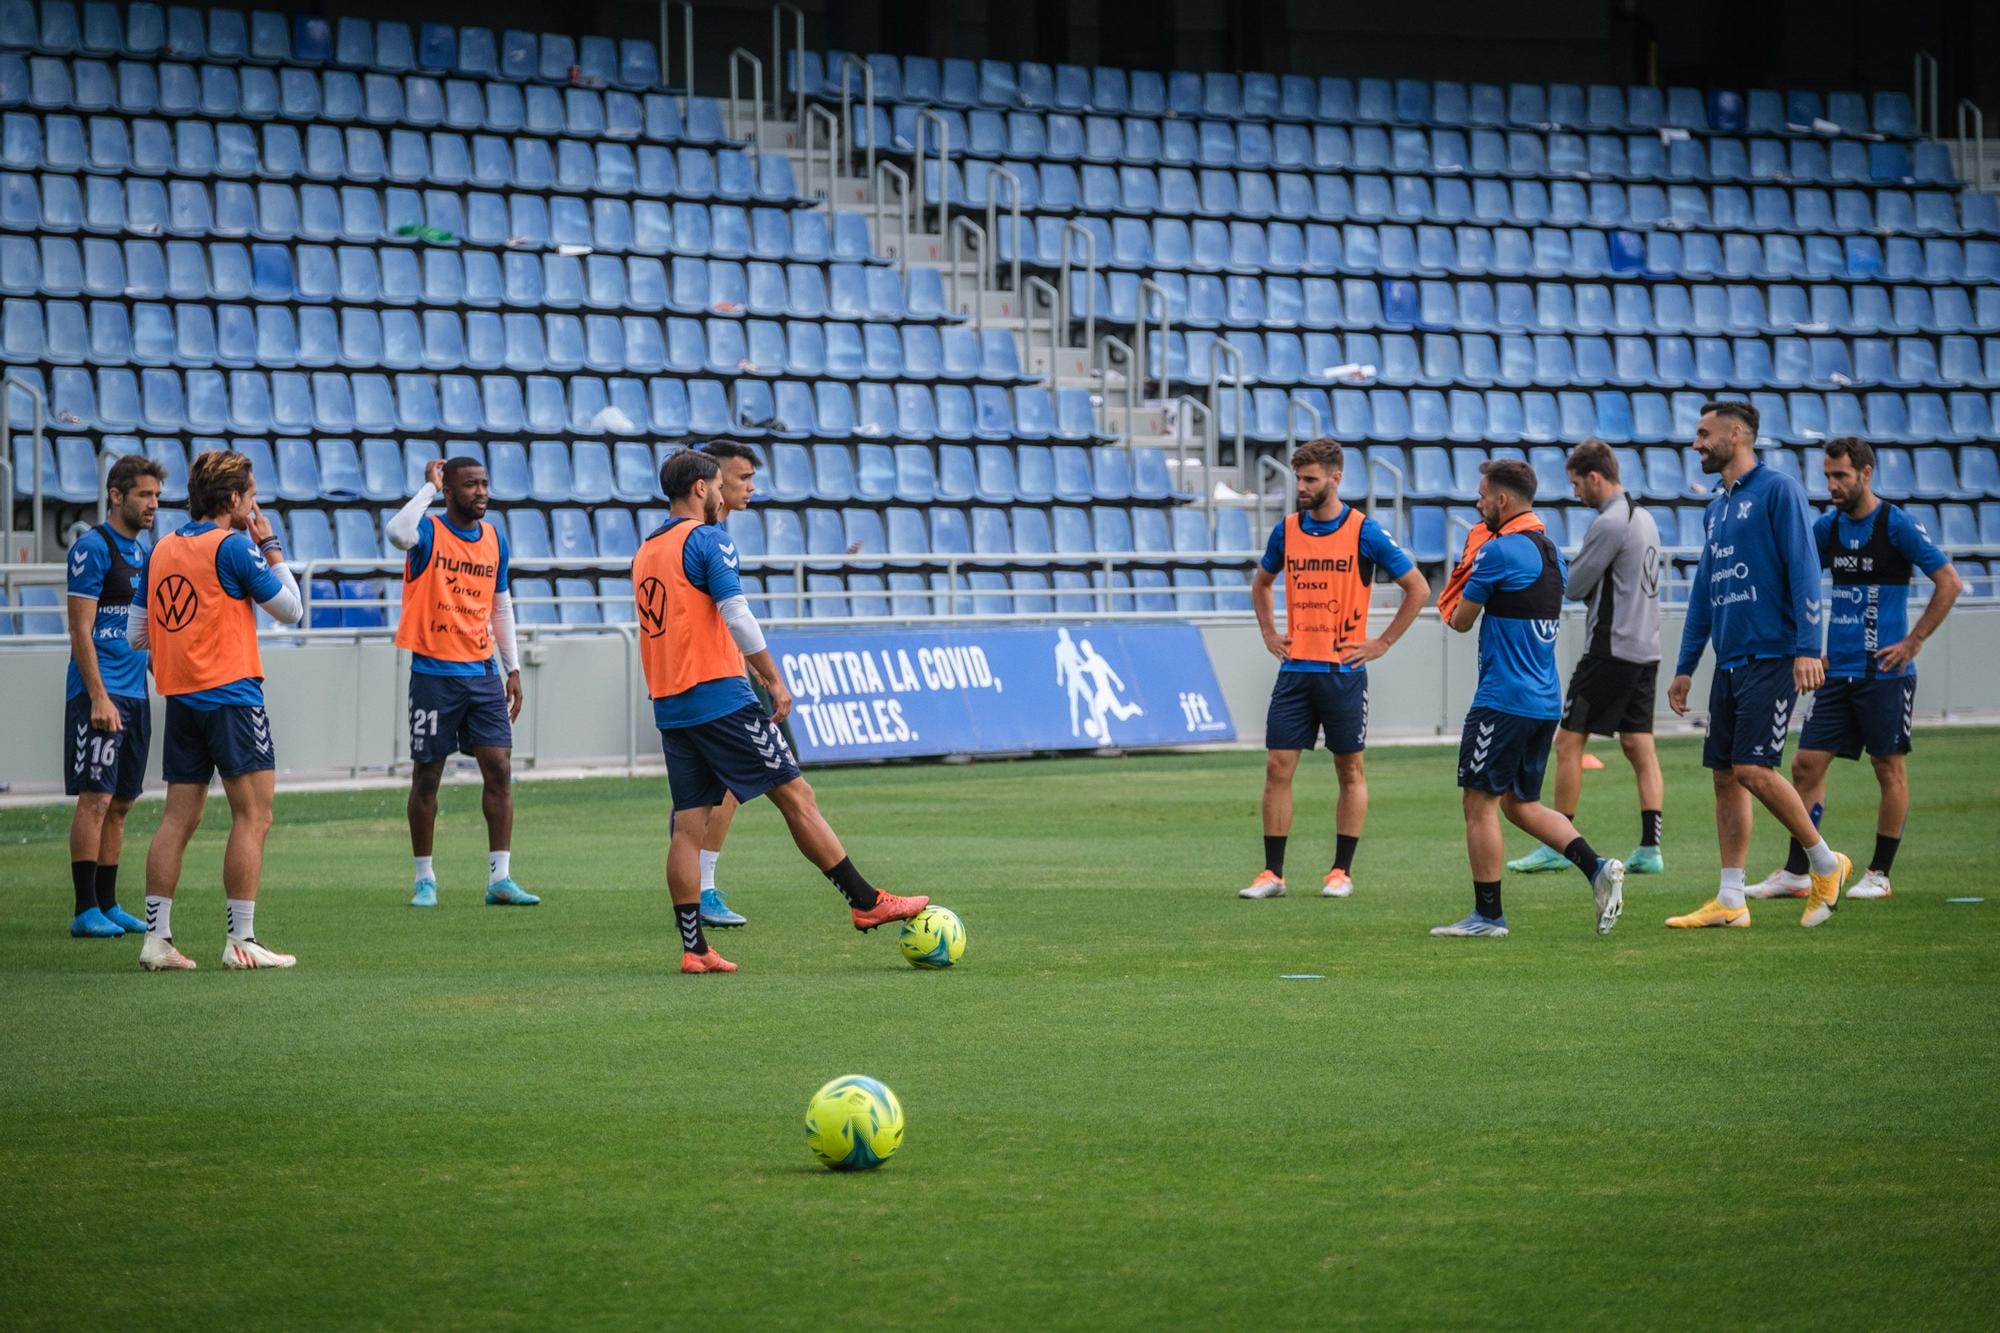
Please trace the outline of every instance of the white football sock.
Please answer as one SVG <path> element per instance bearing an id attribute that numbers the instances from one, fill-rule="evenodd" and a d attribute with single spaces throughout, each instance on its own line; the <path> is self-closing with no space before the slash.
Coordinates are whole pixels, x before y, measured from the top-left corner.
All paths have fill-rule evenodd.
<path id="1" fill-rule="evenodd" d="M 700 889 L 705 890 L 715 889 L 716 875 L 716 866 L 721 852 L 702 850 L 700 854 Z"/>
<path id="2" fill-rule="evenodd" d="M 170 920 L 173 898 L 147 895 L 145 899 L 145 910 L 148 935 L 164 939 L 171 939 L 171 929 Z"/>
<path id="3" fill-rule="evenodd" d="M 1745 907 L 1745 870 L 1740 868 L 1723 868 L 1721 872 L 1718 899 L 1724 908 L 1739 909 Z"/>
<path id="4" fill-rule="evenodd" d="M 413 858 L 414 864 L 414 880 L 418 883 L 428 880 L 435 880 L 432 856 L 419 856 Z"/>
<path id="5" fill-rule="evenodd" d="M 246 940 L 254 938 L 254 900 L 237 900 L 231 899 L 227 901 L 228 921 L 228 938 L 235 940 Z"/>
<path id="6" fill-rule="evenodd" d="M 509 877 L 511 851 L 501 850 L 489 852 L 489 886 Z"/>
<path id="7" fill-rule="evenodd" d="M 1836 855 L 1822 837 L 1815 845 L 1806 849 L 1812 874 L 1816 876 L 1834 875 L 1839 870 L 1839 863 Z"/>

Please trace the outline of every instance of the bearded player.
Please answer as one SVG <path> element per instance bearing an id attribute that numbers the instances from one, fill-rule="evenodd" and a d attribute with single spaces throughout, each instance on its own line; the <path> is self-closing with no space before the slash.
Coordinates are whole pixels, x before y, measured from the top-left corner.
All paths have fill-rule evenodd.
<path id="1" fill-rule="evenodd" d="M 1429 586 L 1408 556 L 1378 524 L 1337 497 L 1343 469 L 1343 447 L 1332 439 L 1315 439 L 1292 455 L 1298 510 L 1277 524 L 1251 582 L 1252 603 L 1267 648 L 1280 663 L 1266 721 L 1267 766 L 1262 801 L 1264 867 L 1238 895 L 1251 900 L 1285 896 L 1284 859 L 1293 813 L 1293 781 L 1303 751 L 1315 748 L 1322 733 L 1333 758 L 1339 792 L 1334 859 L 1320 889 L 1323 897 L 1345 898 L 1354 891 L 1351 871 L 1369 799 L 1363 763 L 1367 724 L 1367 663 L 1380 657 L 1403 636 L 1429 598 Z M 1380 638 L 1367 637 L 1372 584 L 1377 569 L 1387 574 L 1402 591 L 1402 602 Z M 1280 637 L 1275 625 L 1273 589 L 1280 573 L 1285 581 L 1287 631 Z"/>
<path id="2" fill-rule="evenodd" d="M 792 700 L 741 589 L 738 552 L 718 523 L 723 511 L 716 458 L 686 449 L 669 457 L 661 469 L 661 486 L 670 503 L 668 520 L 645 539 L 633 561 L 632 575 L 643 672 L 666 758 L 674 815 L 666 872 L 682 946 L 683 974 L 727 973 L 738 969 L 708 944 L 701 919 L 699 873 L 702 832 L 726 792 L 742 803 L 767 794 L 779 809 L 798 848 L 844 896 L 857 931 L 911 918 L 928 905 L 927 897 L 901 897 L 878 890 L 863 877 L 822 815 L 778 724 L 789 714 Z M 770 714 L 761 708 L 744 675 L 745 664 L 773 698 Z"/>

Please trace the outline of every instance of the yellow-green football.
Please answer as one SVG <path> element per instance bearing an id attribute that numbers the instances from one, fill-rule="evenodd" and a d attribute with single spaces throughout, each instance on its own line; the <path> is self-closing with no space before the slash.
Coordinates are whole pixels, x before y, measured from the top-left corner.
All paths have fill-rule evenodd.
<path id="1" fill-rule="evenodd" d="M 884 1163 L 900 1146 L 904 1131 L 904 1114 L 897 1097 L 883 1084 L 870 1076 L 850 1075 L 833 1079 L 817 1091 L 809 1103 L 805 1119 L 807 1144 L 826 1166 L 836 1171 L 869 1170 Z"/>
<path id="2" fill-rule="evenodd" d="M 947 907 L 930 906 L 903 923 L 900 934 L 900 946 L 905 957 L 914 966 L 921 969 L 943 969 L 952 967 L 962 956 L 965 946 L 965 932 L 960 918 Z"/>

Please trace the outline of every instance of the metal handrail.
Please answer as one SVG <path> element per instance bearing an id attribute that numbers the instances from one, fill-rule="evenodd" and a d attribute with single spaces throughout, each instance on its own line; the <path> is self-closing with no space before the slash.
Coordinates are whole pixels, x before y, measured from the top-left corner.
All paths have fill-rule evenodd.
<path id="1" fill-rule="evenodd" d="M 788 10 L 793 18 L 793 50 L 797 75 L 794 79 L 794 116 L 798 133 L 802 140 L 805 129 L 805 110 L 807 101 L 803 86 L 803 58 L 805 51 L 805 15 L 799 5 L 780 0 L 771 9 L 772 37 L 772 74 L 774 83 L 770 108 L 776 117 L 783 119 L 784 70 L 783 55 L 783 15 Z"/>
<path id="2" fill-rule="evenodd" d="M 1174 400 L 1179 409 L 1176 422 L 1176 485 L 1185 486 L 1187 474 L 1187 442 L 1198 414 L 1202 419 L 1201 436 L 1204 462 L 1203 483 L 1199 498 L 1203 509 L 1209 543 L 1214 544 L 1216 531 L 1214 474 L 1218 470 L 1217 445 L 1214 417 L 1208 406 L 1192 396 L 1183 395 Z"/>
<path id="3" fill-rule="evenodd" d="M 1166 289 L 1148 276 L 1138 282 L 1135 344 L 1140 358 L 1140 376 L 1143 382 L 1151 368 L 1147 336 L 1147 320 L 1151 296 L 1157 296 L 1160 308 L 1159 335 L 1161 344 L 1157 380 L 1157 398 L 1162 401 L 1167 400 L 1170 376 L 1170 358 L 1168 349 L 1171 327 L 1170 315 L 1171 305 Z"/>
<path id="4" fill-rule="evenodd" d="M 10 451 L 0 449 L 0 591 L 4 591 L 6 604 L 12 605 L 12 564 L 14 532 L 13 520 L 14 498 L 14 470 Z M 0 414 L 4 414 L 4 389 L 0 389 Z"/>
<path id="5" fill-rule="evenodd" d="M 841 94 L 841 121 L 850 128 L 850 143 L 860 142 L 862 136 L 852 133 L 850 85 L 846 76 L 849 65 L 857 66 L 862 72 L 864 121 L 867 127 L 865 154 L 865 179 L 873 180 L 876 160 L 875 121 L 875 78 L 872 66 L 852 53 L 845 53 L 838 65 Z"/>
<path id="6" fill-rule="evenodd" d="M 989 236 L 998 237 L 998 199 L 994 184 L 995 178 L 1004 180 L 1010 191 L 1012 235 L 1011 290 L 1018 298 L 1021 291 L 1021 256 L 1022 184 L 1018 175 L 1004 166 L 994 165 L 989 170 L 987 189 L 986 231 Z M 997 286 L 997 271 L 998 257 L 996 250 L 988 255 L 987 286 Z"/>
<path id="7" fill-rule="evenodd" d="M 659 55 L 662 81 L 666 80 L 671 60 L 671 12 L 677 6 L 682 10 L 683 24 L 682 56 L 683 66 L 683 93 L 690 97 L 694 95 L 694 6 L 686 0 L 660 0 L 660 40 Z"/>
<path id="8" fill-rule="evenodd" d="M 119 456 L 107 451 L 99 455 L 97 469 L 98 491 L 98 521 L 101 526 L 108 521 L 108 479 L 112 468 L 116 465 Z"/>
<path id="9" fill-rule="evenodd" d="M 1252 480 L 1249 461 L 1245 449 L 1245 408 L 1248 400 L 1245 385 L 1247 362 L 1241 349 L 1226 339 L 1217 337 L 1212 345 L 1209 385 L 1209 403 L 1219 422 L 1219 405 L 1222 380 L 1222 363 L 1226 356 L 1232 365 L 1231 380 L 1236 390 L 1236 413 L 1234 439 L 1240 488 L 1248 490 Z"/>
<path id="10" fill-rule="evenodd" d="M 1463 542 L 1454 540 L 1458 531 L 1462 529 L 1470 536 L 1475 527 L 1474 522 L 1456 514 L 1447 514 L 1446 561 L 1448 566 L 1456 566 L 1459 557 L 1456 552 L 1462 552 L 1464 548 Z"/>
<path id="11" fill-rule="evenodd" d="M 1125 425 L 1124 440 L 1129 448 L 1134 440 L 1137 399 L 1137 363 L 1135 353 L 1129 344 L 1114 335 L 1108 335 L 1096 350 L 1093 361 L 1098 371 L 1100 388 L 1108 392 L 1111 360 L 1115 351 L 1125 367 Z"/>
<path id="12" fill-rule="evenodd" d="M 1317 439 L 1324 435 L 1323 418 L 1316 405 L 1296 392 L 1288 396 L 1286 417 L 1288 453 L 1297 447 L 1296 424 L 1296 413 L 1301 410 L 1306 412 L 1312 424 L 1312 434 L 1310 438 Z"/>
<path id="13" fill-rule="evenodd" d="M 1977 164 L 1970 176 L 1974 189 L 1984 191 L 1988 187 L 1984 163 L 1985 143 L 1983 112 L 1970 98 L 1959 98 L 1956 110 L 1959 153 L 1958 165 L 1962 174 L 1965 170 L 1969 146 Z M 1972 127 L 1969 145 L 1967 130 L 1969 121 Z"/>
<path id="14" fill-rule="evenodd" d="M 1939 112 L 1939 62 L 1929 50 L 1919 49 L 1913 55 L 1913 110 L 1917 120 L 1917 132 L 1920 137 L 1935 139 L 1940 137 L 1941 122 Z M 1924 115 L 1928 93 L 1928 118 Z"/>
<path id="15" fill-rule="evenodd" d="M 805 191 L 808 196 L 814 194 L 817 182 L 816 161 L 817 128 L 824 127 L 826 135 L 827 178 L 825 194 L 825 206 L 830 226 L 835 213 L 835 196 L 841 160 L 841 125 L 837 115 L 825 106 L 815 103 L 807 108 L 804 137 L 802 143 L 805 159 Z"/>
<path id="16" fill-rule="evenodd" d="M 1034 302 L 1030 298 L 1031 293 L 1040 293 L 1045 297 L 1049 308 L 1049 348 L 1048 361 L 1049 375 L 1053 378 L 1058 350 L 1058 333 L 1060 318 L 1057 303 L 1060 295 L 1056 288 L 1041 277 L 1032 275 L 1026 278 L 1021 303 L 1025 349 L 1028 353 L 1031 365 L 1034 324 Z"/>
<path id="17" fill-rule="evenodd" d="M 1367 494 L 1369 513 L 1375 514 L 1377 507 L 1376 473 L 1378 468 L 1388 472 L 1393 483 L 1395 525 L 1392 533 L 1398 541 L 1407 541 L 1410 537 L 1404 526 L 1405 502 L 1405 474 L 1401 467 L 1387 458 L 1371 451 L 1368 456 L 1367 481 Z"/>
<path id="18" fill-rule="evenodd" d="M 975 275 L 985 267 L 990 257 L 988 236 L 972 217 L 961 215 L 952 219 L 947 236 L 947 257 L 950 286 L 949 299 L 954 312 L 972 314 L 976 330 L 984 340 L 984 287 L 975 281 L 972 308 L 969 312 L 961 310 L 961 257 L 959 239 L 962 234 L 970 236 L 978 251 L 979 262 L 975 269 Z"/>
<path id="19" fill-rule="evenodd" d="M 731 50 L 727 59 L 729 98 L 727 114 L 728 132 L 732 140 L 744 141 L 737 128 L 739 88 L 739 70 L 744 62 L 748 63 L 752 76 L 753 125 L 750 141 L 752 155 L 760 160 L 765 148 L 765 119 L 762 111 L 764 99 L 764 65 L 762 60 L 746 48 L 739 46 Z"/>
<path id="20" fill-rule="evenodd" d="M 924 202 L 923 187 L 926 158 L 925 125 L 935 126 L 937 151 L 938 209 L 938 235 L 944 234 L 948 226 L 950 210 L 948 171 L 950 158 L 950 143 L 949 124 L 935 108 L 924 107 L 916 113 L 914 131 L 916 137 L 914 162 L 913 166 L 918 184 L 917 205 L 920 217 Z"/>
<path id="21" fill-rule="evenodd" d="M 1059 267 L 1059 286 L 1062 302 L 1062 317 L 1066 329 L 1072 319 L 1071 284 L 1070 276 L 1072 261 L 1069 237 L 1072 232 L 1083 237 L 1085 253 L 1084 269 L 1085 283 L 1084 348 L 1089 349 L 1094 341 L 1095 309 L 1095 279 L 1097 272 L 1097 253 L 1094 235 L 1076 219 L 1064 221 L 1061 232 L 1061 263 Z"/>
<path id="22" fill-rule="evenodd" d="M 1267 500 L 1264 483 L 1265 476 L 1270 473 L 1276 473 L 1282 481 L 1291 482 L 1292 489 L 1296 489 L 1296 473 L 1289 464 L 1271 455 L 1260 455 L 1256 467 L 1256 481 L 1254 492 L 1255 527 L 1252 533 L 1266 531 L 1267 525 Z"/>
<path id="23" fill-rule="evenodd" d="M 874 197 L 875 244 L 886 245 L 884 215 L 889 185 L 894 184 L 897 191 L 898 248 L 890 253 L 899 260 L 906 260 L 909 252 L 911 189 L 911 177 L 895 162 L 883 161 L 877 164 L 871 179 Z"/>
<path id="24" fill-rule="evenodd" d="M 44 529 L 43 452 L 46 445 L 46 402 L 42 390 L 20 375 L 9 372 L 0 377 L 0 456 L 7 459 L 12 474 L 12 434 L 11 391 L 17 388 L 29 396 L 32 404 L 33 470 L 31 521 L 35 554 L 40 555 L 43 549 Z M 7 529 L 10 548 L 12 539 L 12 509 L 14 502 L 14 486 L 10 483 L 3 499 L 9 515 Z"/>

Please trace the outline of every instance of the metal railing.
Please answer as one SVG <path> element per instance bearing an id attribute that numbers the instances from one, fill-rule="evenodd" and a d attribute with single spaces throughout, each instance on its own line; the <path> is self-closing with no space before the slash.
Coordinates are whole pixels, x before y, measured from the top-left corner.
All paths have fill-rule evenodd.
<path id="1" fill-rule="evenodd" d="M 663 81 L 667 78 L 671 62 L 671 13 L 676 7 L 682 11 L 682 35 L 683 93 L 689 96 L 694 95 L 694 6 L 684 0 L 661 0 L 659 10 L 660 32 L 659 54 L 661 77 Z"/>
<path id="2" fill-rule="evenodd" d="M 1296 431 L 1297 412 L 1303 411 L 1307 414 L 1312 426 L 1309 440 L 1324 437 L 1323 418 L 1316 405 L 1295 390 L 1288 398 L 1286 415 L 1287 441 L 1287 456 L 1299 446 Z"/>
<path id="3" fill-rule="evenodd" d="M 1972 182 L 1972 189 L 1987 191 L 1988 184 L 1984 162 L 1985 154 L 1984 118 L 1981 109 L 1968 98 L 1960 98 L 1956 107 L 1959 172 Z M 1967 167 L 1968 153 L 1976 164 L 1969 172 Z"/>
<path id="4" fill-rule="evenodd" d="M 1231 380 L 1236 392 L 1236 410 L 1234 424 L 1235 459 L 1240 489 L 1249 490 L 1252 482 L 1251 467 L 1245 447 L 1245 416 L 1248 403 L 1248 391 L 1245 386 L 1246 359 L 1240 348 L 1226 339 L 1218 337 L 1212 342 L 1208 401 L 1212 414 L 1211 429 L 1218 429 L 1221 418 L 1220 399 L 1222 384 L 1222 363 L 1226 357 L 1232 366 Z"/>
<path id="5" fill-rule="evenodd" d="M 1032 365 L 1035 303 L 1030 297 L 1037 294 L 1043 297 L 1048 308 L 1048 373 L 1053 377 L 1059 346 L 1059 330 L 1061 326 L 1060 295 L 1057 289 L 1043 278 L 1031 275 L 1026 278 L 1021 303 L 1022 308 L 1024 349 Z"/>
<path id="6" fill-rule="evenodd" d="M 1021 228 L 1022 222 L 1022 184 L 1018 175 L 1003 166 L 995 165 L 990 169 L 987 188 L 986 234 L 996 239 L 1000 234 L 997 229 L 999 200 L 995 184 L 996 180 L 1004 180 L 1010 193 L 1011 251 L 1011 288 L 1018 303 L 1022 290 Z M 998 272 L 997 246 L 989 256 L 985 286 L 997 286 Z"/>
<path id="7" fill-rule="evenodd" d="M 1378 511 L 1376 482 L 1378 469 L 1388 472 L 1393 485 L 1395 524 L 1393 531 L 1398 541 L 1408 541 L 1410 536 L 1405 527 L 1405 476 L 1403 468 L 1385 457 L 1371 451 L 1368 456 L 1367 479 L 1368 510 L 1372 515 Z"/>
<path id="8" fill-rule="evenodd" d="M 972 217 L 961 215 L 952 219 L 947 236 L 947 272 L 949 279 L 949 301 L 954 313 L 971 313 L 977 332 L 984 338 L 984 284 L 977 280 L 981 271 L 987 267 L 991 259 L 988 235 Z M 970 311 L 962 310 L 961 284 L 963 280 L 960 235 L 967 236 L 978 251 L 978 261 L 974 267 L 974 280 Z"/>
<path id="9" fill-rule="evenodd" d="M 10 372 L 0 376 L 0 457 L 7 459 L 9 478 L 4 497 L 7 548 L 0 555 L 11 558 L 14 529 L 12 519 L 15 491 L 13 471 L 13 420 L 12 393 L 17 389 L 29 397 L 32 407 L 32 491 L 33 509 L 31 515 L 34 554 L 39 557 L 43 552 L 44 526 L 44 452 L 49 447 L 46 438 L 46 401 L 40 388 L 21 376 Z"/>
<path id="10" fill-rule="evenodd" d="M 1201 419 L 1200 434 L 1203 456 L 1203 476 L 1199 499 L 1204 515 L 1208 540 L 1213 546 L 1216 536 L 1215 497 L 1214 477 L 1218 469 L 1218 445 L 1213 414 L 1208 405 L 1189 395 L 1183 395 L 1173 400 L 1177 408 L 1175 425 L 1176 485 L 1186 487 L 1188 441 L 1195 431 L 1197 416 Z"/>
<path id="11" fill-rule="evenodd" d="M 783 18 L 788 11 L 793 18 L 793 117 L 801 143 L 805 137 L 807 100 L 803 86 L 803 58 L 806 50 L 805 37 L 805 15 L 799 5 L 780 0 L 771 8 L 772 62 L 771 66 L 773 82 L 771 106 L 774 117 L 784 119 L 783 99 L 786 65 L 784 59 Z"/>
<path id="12" fill-rule="evenodd" d="M 1265 486 L 1265 477 L 1274 473 L 1280 481 L 1279 496 L 1289 497 L 1281 507 L 1281 512 L 1289 512 L 1290 498 L 1296 487 L 1296 475 L 1290 464 L 1271 455 L 1259 455 L 1256 466 L 1254 497 L 1254 516 L 1253 541 L 1255 533 L 1267 531 L 1270 525 L 1267 515 L 1268 497 Z"/>
<path id="13" fill-rule="evenodd" d="M 937 110 L 927 107 L 918 110 L 915 119 L 914 170 L 917 183 L 917 197 L 920 214 L 925 202 L 926 176 L 926 126 L 934 128 L 937 155 L 937 183 L 938 235 L 944 235 L 948 227 L 950 210 L 949 185 L 950 139 L 949 124 Z"/>
<path id="14" fill-rule="evenodd" d="M 865 61 L 849 53 L 843 55 L 838 66 L 841 95 L 841 121 L 849 128 L 851 144 L 861 142 L 862 136 L 852 132 L 851 95 L 847 72 L 850 66 L 858 67 L 862 74 L 864 123 L 867 127 L 865 153 L 864 179 L 873 181 L 876 163 L 875 108 L 875 80 L 872 67 Z"/>
<path id="15" fill-rule="evenodd" d="M 746 63 L 751 71 L 752 89 L 752 123 L 750 141 L 752 155 L 760 160 L 765 148 L 764 83 L 764 64 L 760 58 L 746 48 L 739 46 L 731 50 L 727 59 L 727 69 L 729 96 L 726 114 L 727 130 L 732 141 L 743 142 L 745 137 L 738 130 L 739 98 L 739 71 Z"/>
<path id="16" fill-rule="evenodd" d="M 1170 314 L 1171 304 L 1166 289 L 1149 277 L 1139 279 L 1137 295 L 1137 322 L 1135 332 L 1135 346 L 1141 359 L 1140 376 L 1144 381 L 1152 370 L 1150 346 L 1147 334 L 1147 321 L 1153 298 L 1157 297 L 1160 313 L 1158 331 L 1160 351 L 1157 375 L 1157 398 L 1163 402 L 1169 397 L 1170 366 L 1169 343 L 1171 328 Z"/>
<path id="17" fill-rule="evenodd" d="M 1097 371 L 1100 387 L 1108 397 L 1110 388 L 1111 364 L 1114 358 L 1123 364 L 1125 430 L 1122 438 L 1129 447 L 1134 437 L 1137 402 L 1137 364 L 1134 350 L 1120 338 L 1107 334 L 1102 343 L 1093 349 L 1093 363 Z"/>
<path id="18" fill-rule="evenodd" d="M 1094 341 L 1095 317 L 1095 281 L 1097 274 L 1097 250 L 1094 235 L 1078 221 L 1071 219 L 1064 222 L 1061 231 L 1061 262 L 1058 274 L 1058 287 L 1062 304 L 1062 316 L 1065 328 L 1074 320 L 1071 278 L 1073 260 L 1070 239 L 1072 233 L 1081 237 L 1084 244 L 1084 348 L 1089 349 Z M 1019 250 L 1016 246 L 1017 263 Z"/>
<path id="19" fill-rule="evenodd" d="M 843 160 L 841 156 L 842 128 L 839 118 L 825 106 L 815 103 L 807 108 L 802 146 L 804 151 L 804 189 L 808 197 L 816 193 L 818 178 L 817 172 L 819 129 L 825 129 L 827 174 L 824 205 L 831 226 L 836 210 L 835 193 Z"/>
<path id="20" fill-rule="evenodd" d="M 877 163 L 871 179 L 874 197 L 874 239 L 877 246 L 887 246 L 887 236 L 884 215 L 890 185 L 894 185 L 897 193 L 897 248 L 889 253 L 895 258 L 906 261 L 909 251 L 910 218 L 912 191 L 910 176 L 895 162 L 884 161 Z"/>
<path id="21" fill-rule="evenodd" d="M 1927 50 L 1919 49 L 1913 55 L 1913 107 L 1919 138 L 1942 139 L 1939 106 L 1939 64 L 1935 56 Z"/>
<path id="22" fill-rule="evenodd" d="M 13 523 L 14 495 L 14 469 L 10 454 L 0 451 L 0 594 L 8 605 L 12 602 L 12 576 L 4 572 L 12 568 L 14 529 Z"/>

